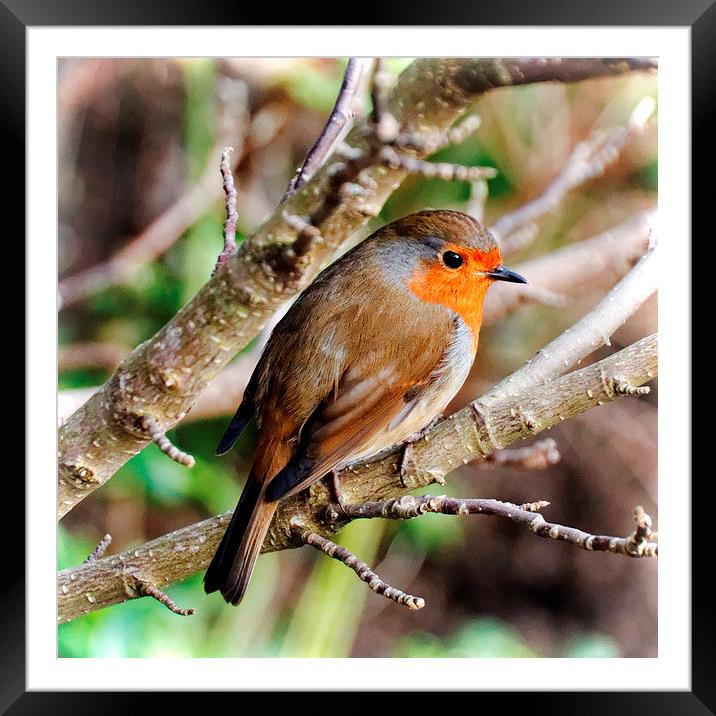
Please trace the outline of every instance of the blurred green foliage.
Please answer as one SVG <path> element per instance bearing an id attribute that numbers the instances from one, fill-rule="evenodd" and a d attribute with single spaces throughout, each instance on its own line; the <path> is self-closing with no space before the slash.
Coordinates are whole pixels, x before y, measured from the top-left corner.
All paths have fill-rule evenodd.
<path id="1" fill-rule="evenodd" d="M 658 187 L 658 160 L 655 159 L 651 162 L 640 172 L 638 176 L 640 184 L 646 189 L 656 191 Z"/>
<path id="2" fill-rule="evenodd" d="M 417 632 L 405 637 L 398 642 L 394 656 L 399 657 L 420 657 L 427 658 L 446 657 L 521 658 L 539 656 L 520 637 L 514 630 L 494 619 L 484 618 L 470 621 L 453 634 L 445 638 L 441 638 L 426 632 Z"/>
<path id="3" fill-rule="evenodd" d="M 455 632 L 442 638 L 427 632 L 417 632 L 407 635 L 397 642 L 394 656 L 432 658 L 440 657 L 503 658 L 519 658 L 543 656 L 562 657 L 594 658 L 617 657 L 621 655 L 613 639 L 607 636 L 598 634 L 586 634 L 576 638 L 556 654 L 541 654 L 528 644 L 520 634 L 508 625 L 494 618 L 484 617 L 470 620 Z"/>
<path id="4" fill-rule="evenodd" d="M 285 87 L 293 99 L 299 104 L 305 107 L 325 114 L 331 111 L 335 102 L 337 94 L 341 84 L 347 60 L 330 63 L 330 69 L 326 72 L 306 72 L 304 67 L 298 66 L 286 72 L 283 81 Z"/>
<path id="5" fill-rule="evenodd" d="M 360 588 L 355 574 L 340 563 L 332 559 L 325 558 L 318 561 L 295 606 L 278 655 L 288 657 L 349 657 L 359 621 L 355 616 L 362 614 L 365 601 L 373 594 L 366 588 Z M 369 564 L 373 563 L 383 532 L 384 525 L 360 520 L 347 526 L 341 533 L 340 543 Z"/>
<path id="6" fill-rule="evenodd" d="M 612 638 L 607 635 L 588 633 L 575 638 L 566 646 L 563 656 L 573 658 L 615 658 L 621 656 L 618 646 Z"/>

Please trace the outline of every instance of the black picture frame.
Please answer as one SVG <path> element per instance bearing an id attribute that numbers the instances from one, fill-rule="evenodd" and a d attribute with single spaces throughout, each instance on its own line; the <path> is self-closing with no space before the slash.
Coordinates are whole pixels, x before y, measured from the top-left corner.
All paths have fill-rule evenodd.
<path id="1" fill-rule="evenodd" d="M 369 25 L 538 25 L 570 26 L 682 26 L 691 28 L 692 51 L 692 145 L 700 150 L 692 155 L 692 213 L 694 221 L 711 206 L 706 196 L 711 183 L 704 177 L 702 181 L 696 181 L 700 168 L 703 174 L 713 166 L 714 107 L 716 106 L 716 6 L 714 0 L 602 0 L 602 2 L 540 0 L 527 3 L 519 0 L 502 0 L 499 3 L 467 4 L 458 0 L 441 0 L 438 13 L 435 4 L 384 4 L 363 14 Z M 25 29 L 32 26 L 94 26 L 94 25 L 267 25 L 258 9 L 225 0 L 207 1 L 116 2 L 116 0 L 0 0 L 0 52 L 2 56 L 3 85 L 0 99 L 6 138 L 2 155 L 16 170 L 4 196 L 18 206 L 24 193 Z M 707 516 L 700 520 L 696 513 L 692 522 L 692 667 L 691 692 L 511 692 L 509 706 L 550 714 L 716 714 L 714 592 L 708 588 L 707 577 L 698 578 L 714 563 L 706 530 L 711 526 Z M 168 705 L 169 693 L 26 692 L 25 669 L 25 553 L 15 544 L 5 551 L 0 589 L 3 609 L 0 609 L 0 710 L 10 714 L 125 713 L 135 709 L 140 714 Z M 705 472 L 692 482 L 693 505 L 712 505 L 713 481 Z M 339 24 L 334 18 L 330 22 L 317 23 L 304 7 L 284 5 L 281 12 L 285 24 Z M 4 495 L 9 504 L 24 503 L 24 486 L 18 480 L 6 478 Z M 207 695 L 181 693 L 182 708 L 207 708 Z M 343 710 L 352 702 L 356 710 L 369 707 L 363 699 L 348 700 L 338 695 L 334 706 Z M 237 694 L 211 694 L 214 697 L 232 697 L 236 708 L 244 707 Z M 484 708 L 490 694 L 480 693 L 474 708 Z M 421 702 L 430 709 L 430 694 L 421 694 Z M 692 475 L 669 475 L 669 479 L 690 480 Z M 294 706 L 299 694 L 290 694 Z M 308 691 L 301 694 L 308 700 L 312 697 Z M 498 695 L 504 708 L 505 695 Z"/>

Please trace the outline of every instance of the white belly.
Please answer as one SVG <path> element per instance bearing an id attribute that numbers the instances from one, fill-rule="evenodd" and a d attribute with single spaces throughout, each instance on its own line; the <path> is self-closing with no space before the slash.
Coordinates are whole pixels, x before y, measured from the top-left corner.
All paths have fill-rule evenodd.
<path id="1" fill-rule="evenodd" d="M 412 407 L 406 406 L 407 415 L 396 426 L 390 424 L 373 438 L 369 444 L 357 454 L 351 457 L 350 462 L 356 462 L 402 442 L 428 425 L 436 417 L 441 414 L 462 386 L 470 371 L 474 357 L 472 350 L 473 342 L 471 332 L 461 318 L 456 317 L 457 327 L 454 338 L 437 370 L 435 381 L 422 392 Z"/>

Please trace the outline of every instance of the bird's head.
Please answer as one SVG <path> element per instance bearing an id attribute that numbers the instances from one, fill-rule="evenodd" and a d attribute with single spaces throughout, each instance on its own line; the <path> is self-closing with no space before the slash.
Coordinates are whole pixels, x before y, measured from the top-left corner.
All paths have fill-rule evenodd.
<path id="1" fill-rule="evenodd" d="M 461 315 L 480 310 L 487 288 L 496 281 L 528 283 L 523 277 L 503 266 L 499 246 L 490 231 L 476 220 L 461 212 L 446 210 L 427 210 L 411 214 L 388 225 L 380 231 L 383 241 L 395 247 L 395 261 L 400 257 L 397 268 L 409 289 L 422 300 L 447 306 Z"/>

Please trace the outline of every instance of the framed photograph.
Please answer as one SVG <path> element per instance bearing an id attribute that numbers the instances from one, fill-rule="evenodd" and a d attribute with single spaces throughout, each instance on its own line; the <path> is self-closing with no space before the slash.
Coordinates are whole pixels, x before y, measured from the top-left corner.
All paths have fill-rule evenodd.
<path id="1" fill-rule="evenodd" d="M 449 5 L 436 26 L 425 7 L 407 27 L 387 9 L 368 26 L 247 25 L 211 7 L 153 8 L 3 3 L 6 123 L 17 134 L 25 107 L 27 319 L 26 554 L 6 584 L 3 706 L 20 714 L 117 707 L 108 693 L 160 691 L 474 691 L 541 699 L 557 712 L 708 713 L 716 708 L 710 679 L 713 616 L 690 567 L 709 562 L 690 506 L 707 502 L 706 488 L 690 479 L 691 207 L 703 184 L 691 180 L 691 151 L 711 109 L 714 7 L 594 9 L 529 6 L 514 26 L 505 7 L 480 13 Z"/>

